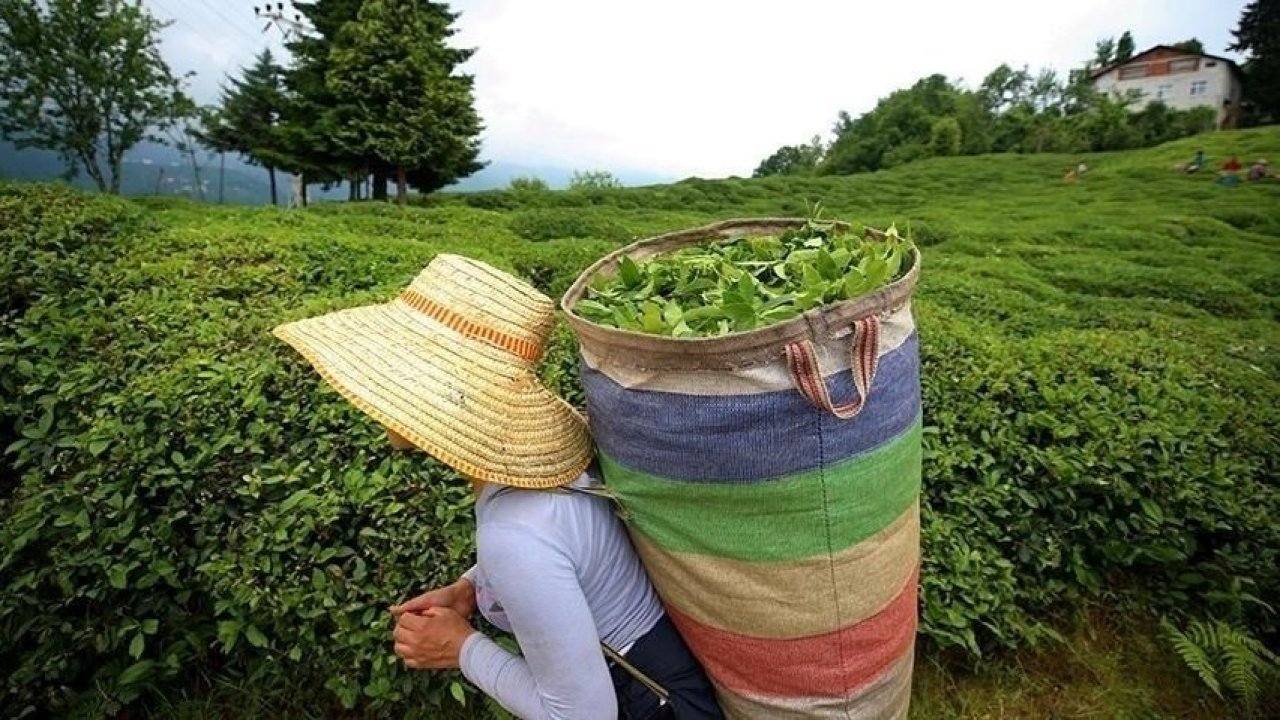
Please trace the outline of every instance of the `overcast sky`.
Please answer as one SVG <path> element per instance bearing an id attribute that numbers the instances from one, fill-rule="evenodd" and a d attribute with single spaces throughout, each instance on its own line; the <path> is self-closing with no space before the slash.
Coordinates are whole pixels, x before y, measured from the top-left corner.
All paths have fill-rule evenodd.
<path id="1" fill-rule="evenodd" d="M 532 165 L 649 171 L 676 176 L 746 175 L 779 145 L 803 142 L 815 134 L 827 135 L 839 110 L 856 115 L 871 109 L 878 98 L 937 72 L 975 85 L 999 62 L 1065 71 L 1091 56 L 1095 40 L 1131 29 L 1139 49 L 1198 36 L 1210 54 L 1224 54 L 1246 0 L 1080 0 L 1055 4 L 1025 0 L 822 0 L 461 0 L 451 4 L 461 12 L 457 44 L 479 49 L 465 69 L 476 76 L 477 106 L 485 122 L 484 155 L 487 159 Z M 145 0 L 158 17 L 176 20 L 165 32 L 164 52 L 175 70 L 197 72 L 190 89 L 200 101 L 212 102 L 225 73 L 235 72 L 265 45 L 282 52 L 279 31 L 254 18 L 255 0 Z"/>

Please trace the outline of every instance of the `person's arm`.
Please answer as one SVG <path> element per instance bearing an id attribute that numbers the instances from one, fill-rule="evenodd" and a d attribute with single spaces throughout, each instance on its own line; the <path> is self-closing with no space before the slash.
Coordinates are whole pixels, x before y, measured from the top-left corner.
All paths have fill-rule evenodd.
<path id="1" fill-rule="evenodd" d="M 565 720 L 572 719 L 611 720 L 617 716 L 616 697 L 599 642 L 599 635 L 570 558 L 545 535 L 546 529 L 495 523 L 479 527 L 479 563 L 504 610 L 524 656 L 513 655 L 479 632 L 468 637 L 461 650 L 460 663 L 464 676 L 514 714 L 526 720 Z"/>

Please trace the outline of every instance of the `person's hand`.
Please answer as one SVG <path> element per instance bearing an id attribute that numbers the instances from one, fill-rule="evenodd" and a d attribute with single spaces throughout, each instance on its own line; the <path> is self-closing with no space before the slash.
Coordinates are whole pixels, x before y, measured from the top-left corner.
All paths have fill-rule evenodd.
<path id="1" fill-rule="evenodd" d="M 430 608 L 437 607 L 449 608 L 465 619 L 469 619 L 476 610 L 475 588 L 466 578 L 461 578 L 450 585 L 425 592 L 401 604 L 390 607 L 389 611 L 397 618 L 405 614 L 420 614 Z"/>
<path id="2" fill-rule="evenodd" d="M 445 607 L 431 607 L 420 614 L 406 613 L 400 615 L 394 633 L 394 651 L 409 669 L 454 669 L 460 666 L 460 655 L 463 644 L 472 633 L 476 632 L 464 618 L 452 609 Z"/>

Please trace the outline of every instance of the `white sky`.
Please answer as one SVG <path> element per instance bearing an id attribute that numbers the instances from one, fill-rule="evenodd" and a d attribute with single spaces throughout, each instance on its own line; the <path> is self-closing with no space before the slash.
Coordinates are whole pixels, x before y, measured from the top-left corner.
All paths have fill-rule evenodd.
<path id="1" fill-rule="evenodd" d="M 975 85 L 1000 62 L 1066 70 L 1092 55 L 1095 40 L 1131 29 L 1139 49 L 1198 36 L 1210 54 L 1224 54 L 1246 0 L 1077 0 L 1067 3 L 1026 0 L 845 0 L 460 0 L 458 45 L 479 48 L 465 69 L 476 76 L 477 106 L 485 122 L 484 158 L 530 165 L 648 171 L 676 176 L 746 175 L 779 145 L 803 142 L 815 134 L 827 135 L 840 109 L 855 116 L 872 108 L 878 98 L 937 72 Z M 158 17 L 177 20 L 165 33 L 165 54 L 176 71 L 196 71 L 190 88 L 200 102 L 213 102 L 224 74 L 236 71 L 266 44 L 279 49 L 279 31 L 263 32 L 252 11 L 258 0 L 145 0 Z"/>

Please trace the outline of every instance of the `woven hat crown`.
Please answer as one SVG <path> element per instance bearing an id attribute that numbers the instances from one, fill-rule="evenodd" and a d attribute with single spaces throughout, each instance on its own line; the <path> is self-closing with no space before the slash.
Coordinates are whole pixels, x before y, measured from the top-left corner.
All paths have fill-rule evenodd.
<path id="1" fill-rule="evenodd" d="M 397 300 L 464 335 L 504 350 L 529 363 L 537 362 L 555 322 L 555 302 L 529 284 L 478 261 L 456 255 L 440 254 L 434 259 L 401 294 Z"/>

